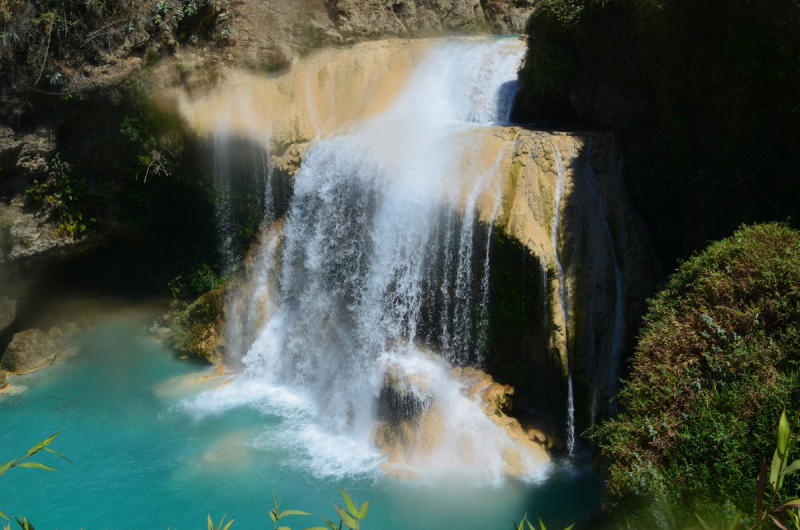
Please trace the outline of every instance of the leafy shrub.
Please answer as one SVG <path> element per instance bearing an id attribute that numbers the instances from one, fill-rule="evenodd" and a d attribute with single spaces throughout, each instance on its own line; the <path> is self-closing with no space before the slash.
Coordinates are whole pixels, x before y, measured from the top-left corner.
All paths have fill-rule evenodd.
<path id="1" fill-rule="evenodd" d="M 55 219 L 59 233 L 73 237 L 78 236 L 86 232 L 96 219 L 85 219 L 81 210 L 81 203 L 88 184 L 85 179 L 72 171 L 72 166 L 56 155 L 49 165 L 49 174 L 47 179 L 44 183 L 40 183 L 36 180 L 26 188 L 24 195 L 26 203 L 29 207 L 36 207 L 44 205 L 52 210 L 51 216 Z"/>
<path id="2" fill-rule="evenodd" d="M 41 77 L 49 58 L 64 54 L 68 49 L 92 55 L 102 43 L 115 37 L 114 23 L 123 21 L 129 15 L 131 3 L 121 0 L 74 2 L 67 0 L 1 0 L 0 5 L 0 71 L 18 66 L 31 68 L 38 75 L 37 82 Z M 92 34 L 94 30 L 102 33 L 106 38 L 96 38 L 98 33 Z"/>
<path id="3" fill-rule="evenodd" d="M 599 427 L 593 437 L 603 454 L 608 476 L 608 502 L 616 514 L 638 527 L 655 523 L 662 527 L 686 523 L 692 516 L 692 505 L 706 508 L 716 520 L 737 509 L 750 516 L 755 513 L 755 480 L 764 454 L 771 454 L 774 420 L 784 408 L 800 400 L 800 232 L 776 223 L 739 228 L 732 237 L 716 243 L 682 264 L 663 291 L 652 300 L 633 360 L 632 374 L 620 394 L 623 413 Z M 799 482 L 792 476 L 785 485 L 793 491 Z"/>

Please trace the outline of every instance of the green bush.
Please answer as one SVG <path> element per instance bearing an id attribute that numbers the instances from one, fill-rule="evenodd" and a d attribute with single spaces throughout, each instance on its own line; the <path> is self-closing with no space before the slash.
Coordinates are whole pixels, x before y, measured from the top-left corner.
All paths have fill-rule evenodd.
<path id="1" fill-rule="evenodd" d="M 663 528 L 688 523 L 696 506 L 716 521 L 740 510 L 747 516 L 755 514 L 755 481 L 764 455 L 772 454 L 775 417 L 800 399 L 800 232 L 776 223 L 739 228 L 732 237 L 716 243 L 682 264 L 661 293 L 652 300 L 633 360 L 632 374 L 619 395 L 623 413 L 599 427 L 593 437 L 602 454 L 608 475 L 608 503 L 614 514 L 636 527 L 657 524 Z M 785 482 L 788 490 L 794 492 L 799 482 L 793 476 Z"/>
<path id="2" fill-rule="evenodd" d="M 51 209 L 51 217 L 54 221 L 60 234 L 74 237 L 82 235 L 95 223 L 95 219 L 85 219 L 82 210 L 82 202 L 87 186 L 86 180 L 79 174 L 73 171 L 72 166 L 59 158 L 58 153 L 49 164 L 49 173 L 47 178 L 42 184 L 35 180 L 25 189 L 24 194 L 26 205 L 33 208 L 44 205 Z"/>

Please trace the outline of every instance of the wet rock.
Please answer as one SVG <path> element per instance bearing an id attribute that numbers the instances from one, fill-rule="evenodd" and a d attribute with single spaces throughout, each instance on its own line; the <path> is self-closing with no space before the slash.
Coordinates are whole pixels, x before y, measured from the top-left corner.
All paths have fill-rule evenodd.
<path id="1" fill-rule="evenodd" d="M 39 329 L 32 329 L 15 334 L 7 349 L 0 360 L 0 367 L 8 371 L 17 373 L 30 371 L 46 365 L 54 361 L 57 355 L 56 342 L 49 336 Z"/>
<path id="2" fill-rule="evenodd" d="M 32 177 L 45 174 L 48 170 L 48 162 L 55 154 L 57 149 L 54 131 L 49 128 L 41 128 L 34 133 L 23 137 L 21 141 L 21 146 L 15 166 L 24 175 L 28 177 Z"/>
<path id="3" fill-rule="evenodd" d="M 397 363 L 388 366 L 379 398 L 378 411 L 379 422 L 373 432 L 373 439 L 379 450 L 389 456 L 381 467 L 390 475 L 409 480 L 417 480 L 419 475 L 414 469 L 429 456 L 435 454 L 442 446 L 453 442 L 446 438 L 451 434 L 444 422 L 446 415 L 434 396 L 433 387 L 438 383 L 427 375 L 405 373 Z M 506 442 L 500 447 L 505 464 L 502 473 L 519 478 L 525 474 L 532 459 L 542 463 L 549 460 L 546 441 L 542 443 L 531 438 L 516 419 L 505 414 L 511 409 L 511 397 L 514 392 L 513 387 L 494 382 L 491 376 L 478 369 L 457 367 L 451 371 L 452 378 L 460 383 L 462 395 L 480 404 L 481 409 L 494 424 L 503 429 L 511 443 Z"/>
<path id="4" fill-rule="evenodd" d="M 299 170 L 302 160 L 303 155 L 309 144 L 305 143 L 300 144 L 293 144 L 287 148 L 283 156 L 273 158 L 272 161 L 276 170 L 282 172 L 287 176 L 293 176 Z"/>
<path id="5" fill-rule="evenodd" d="M 218 289 L 205 294 L 183 309 L 177 308 L 165 316 L 162 323 L 157 323 L 150 331 L 155 334 L 169 347 L 175 350 L 206 361 L 212 364 L 219 364 L 224 360 L 225 342 L 223 331 L 224 295 L 222 290 Z"/>
<path id="6" fill-rule="evenodd" d="M 8 327 L 13 322 L 16 317 L 16 313 L 17 301 L 8 297 L 0 298 L 0 331 Z"/>

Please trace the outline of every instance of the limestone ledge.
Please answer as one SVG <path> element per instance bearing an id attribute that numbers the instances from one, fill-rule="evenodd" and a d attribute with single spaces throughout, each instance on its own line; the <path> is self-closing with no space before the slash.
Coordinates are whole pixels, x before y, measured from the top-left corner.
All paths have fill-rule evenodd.
<path id="1" fill-rule="evenodd" d="M 419 398 L 420 392 L 410 392 L 410 386 L 421 390 L 424 396 L 431 382 L 420 376 L 403 374 L 401 369 L 393 365 L 386 372 L 384 389 L 381 394 L 381 399 L 384 403 L 388 398 L 401 405 L 406 414 L 383 415 L 385 420 L 376 425 L 373 432 L 374 444 L 389 457 L 380 467 L 389 475 L 408 480 L 417 480 L 421 477 L 414 466 L 425 460 L 427 456 L 439 450 L 449 433 L 443 430 L 440 405 L 432 395 L 423 399 Z M 478 402 L 483 412 L 492 422 L 503 430 L 508 438 L 501 448 L 504 463 L 503 474 L 520 478 L 529 471 L 524 462 L 535 461 L 542 465 L 550 461 L 550 449 L 554 444 L 543 432 L 531 426 L 524 430 L 518 420 L 508 415 L 514 388 L 494 382 L 492 377 L 479 369 L 459 367 L 452 369 L 451 377 L 461 385 L 461 393 L 470 400 Z"/>

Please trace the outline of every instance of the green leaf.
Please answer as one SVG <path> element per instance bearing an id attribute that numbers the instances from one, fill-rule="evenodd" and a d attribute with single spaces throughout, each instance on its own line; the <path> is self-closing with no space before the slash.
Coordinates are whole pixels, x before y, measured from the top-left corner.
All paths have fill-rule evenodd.
<path id="1" fill-rule="evenodd" d="M 774 516 L 770 516 L 770 517 L 776 526 L 782 530 L 788 530 L 785 526 L 778 521 Z"/>
<path id="2" fill-rule="evenodd" d="M 773 491 L 776 491 L 777 482 L 780 470 L 781 462 L 781 458 L 779 454 L 779 449 L 776 448 L 773 457 L 770 468 L 769 477 L 769 482 L 772 487 Z"/>
<path id="3" fill-rule="evenodd" d="M 30 522 L 24 517 L 22 517 L 22 521 L 20 521 L 16 516 L 15 519 L 19 525 L 22 529 L 23 530 L 34 530 Z"/>
<path id="4" fill-rule="evenodd" d="M 273 499 L 275 507 L 274 511 L 277 518 L 279 511 L 279 504 L 276 498 L 274 490 L 272 491 Z"/>
<path id="5" fill-rule="evenodd" d="M 289 515 L 311 515 L 307 512 L 306 512 L 298 510 L 285 510 L 278 515 L 278 519 Z"/>
<path id="6" fill-rule="evenodd" d="M 363 520 L 367 516 L 369 505 L 369 500 L 362 504 L 362 505 L 357 514 L 359 520 Z"/>
<path id="7" fill-rule="evenodd" d="M 1 475 L 11 468 L 13 463 L 17 460 L 13 459 L 0 466 L 0 475 Z"/>
<path id="8" fill-rule="evenodd" d="M 342 487 L 340 487 L 341 492 L 349 512 L 353 517 L 357 517 L 358 510 L 353 502 L 350 497 Z"/>
<path id="9" fill-rule="evenodd" d="M 57 451 L 48 448 L 44 448 L 44 450 L 58 455 L 68 462 L 74 465 L 68 458 L 61 453 Z"/>
<path id="10" fill-rule="evenodd" d="M 277 530 L 291 530 L 291 528 L 286 526 L 281 526 L 283 527 L 278 527 Z"/>
<path id="11" fill-rule="evenodd" d="M 208 526 L 208 530 L 215 530 L 214 527 L 212 519 L 209 512 L 208 517 L 208 523 L 207 521 Z"/>
<path id="12" fill-rule="evenodd" d="M 572 530 L 572 529 L 574 526 L 574 524 L 573 524 L 568 527 L 563 530 Z"/>
<path id="13" fill-rule="evenodd" d="M 331 529 L 332 530 L 336 530 L 336 525 L 332 522 L 323 516 L 321 514 L 320 516 Z"/>
<path id="14" fill-rule="evenodd" d="M 28 450 L 28 455 L 34 454 L 40 450 L 44 447 L 48 445 L 59 435 L 61 431 L 60 431 L 43 441 L 35 445 L 35 446 Z"/>
<path id="15" fill-rule="evenodd" d="M 33 468 L 43 469 L 48 470 L 59 471 L 56 469 L 39 463 L 33 462 L 23 462 L 21 463 L 16 465 L 16 467 Z"/>
<path id="16" fill-rule="evenodd" d="M 800 498 L 792 498 L 784 501 L 784 503 L 772 510 L 774 511 L 783 511 L 789 508 L 800 508 Z"/>
<path id="17" fill-rule="evenodd" d="M 225 512 L 222 517 L 218 526 L 217 526 L 216 530 L 222 530 L 222 526 L 226 517 L 227 513 L 228 512 Z"/>
<path id="18" fill-rule="evenodd" d="M 701 525 L 704 530 L 712 530 L 711 526 L 698 514 L 696 512 L 696 517 L 699 521 Z"/>
<path id="19" fill-rule="evenodd" d="M 741 511 L 737 513 L 737 514 L 733 521 L 729 527 L 728 530 L 735 530 L 737 527 L 739 523 L 741 515 Z"/>
<path id="20" fill-rule="evenodd" d="M 790 427 L 786 415 L 785 408 L 781 415 L 779 424 L 777 446 L 782 456 L 786 454 L 790 433 Z"/>
<path id="21" fill-rule="evenodd" d="M 357 529 L 357 524 L 354 518 L 345 510 L 338 505 L 334 505 L 334 507 L 344 523 L 349 527 L 353 529 Z"/>
<path id="22" fill-rule="evenodd" d="M 9 520 L 9 519 L 0 509 L 0 517 L 5 518 L 3 519 Z"/>
<path id="23" fill-rule="evenodd" d="M 232 525 L 235 520 L 235 516 L 234 518 L 230 520 L 224 528 L 223 530 L 229 530 L 230 526 Z"/>
<path id="24" fill-rule="evenodd" d="M 521 522 L 520 525 L 520 530 L 522 530 L 524 522 L 525 523 L 527 523 L 529 530 L 536 530 L 536 529 L 529 520 L 528 521 L 526 516 Z"/>
<path id="25" fill-rule="evenodd" d="M 313 527 L 304 529 L 302 530 L 328 530 L 327 528 L 323 527 Z M 334 528 L 333 526 L 334 530 L 335 530 L 335 525 Z"/>
<path id="26" fill-rule="evenodd" d="M 545 526 L 542 521 L 540 517 L 537 515 L 541 529 L 542 530 L 546 530 Z"/>
<path id="27" fill-rule="evenodd" d="M 273 522 L 277 522 L 278 518 L 277 514 L 275 510 L 270 510 L 269 515 Z"/>
<path id="28" fill-rule="evenodd" d="M 800 460 L 794 460 L 782 473 L 781 471 L 781 475 L 785 475 L 793 473 L 800 469 Z"/>

